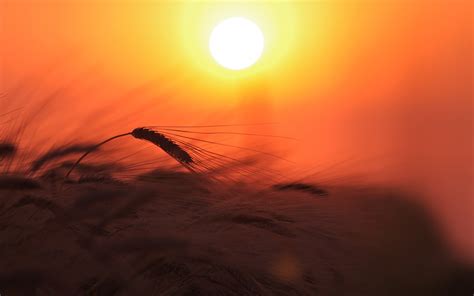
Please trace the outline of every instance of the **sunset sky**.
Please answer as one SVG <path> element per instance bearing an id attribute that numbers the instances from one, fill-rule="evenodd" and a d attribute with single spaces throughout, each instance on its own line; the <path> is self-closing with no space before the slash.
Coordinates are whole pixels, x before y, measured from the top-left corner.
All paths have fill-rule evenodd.
<path id="1" fill-rule="evenodd" d="M 140 125 L 169 125 L 255 123 L 271 122 L 275 124 L 248 128 L 257 132 L 296 137 L 297 143 L 282 143 L 271 148 L 297 163 L 298 170 L 312 173 L 332 167 L 335 175 L 363 174 L 370 181 L 402 185 L 425 196 L 424 200 L 437 215 L 440 225 L 455 247 L 474 258 L 472 182 L 472 67 L 472 1 L 458 0 L 304 1 L 273 2 L 267 1 L 138 1 L 74 0 L 70 1 L 22 0 L 6 0 L 1 3 L 1 92 L 8 96 L 0 105 L 5 110 L 21 107 L 28 116 L 43 108 L 48 111 L 34 116 L 34 127 L 23 135 L 33 144 L 54 138 L 59 143 L 73 132 L 77 138 L 96 140 Z M 218 22 L 233 16 L 246 17 L 259 25 L 265 37 L 265 48 L 261 59 L 246 71 L 232 71 L 224 68 L 213 60 L 208 48 L 209 34 Z M 87 128 L 95 133 L 79 133 Z M 44 99 L 52 97 L 52 101 L 46 105 Z"/>

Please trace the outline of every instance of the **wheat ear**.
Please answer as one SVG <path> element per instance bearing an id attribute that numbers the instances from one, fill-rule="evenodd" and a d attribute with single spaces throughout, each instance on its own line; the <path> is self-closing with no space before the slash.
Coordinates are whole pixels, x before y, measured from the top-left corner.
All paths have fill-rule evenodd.
<path id="1" fill-rule="evenodd" d="M 71 173 L 78 164 L 90 153 L 98 148 L 102 145 L 115 139 L 126 136 L 130 135 L 135 138 L 145 140 L 150 142 L 161 148 L 165 152 L 172 157 L 185 166 L 193 162 L 192 156 L 182 148 L 171 139 L 156 131 L 146 128 L 141 127 L 135 129 L 131 132 L 118 135 L 112 137 L 99 143 L 86 152 L 75 162 L 67 173 L 65 178 L 68 178 Z"/>

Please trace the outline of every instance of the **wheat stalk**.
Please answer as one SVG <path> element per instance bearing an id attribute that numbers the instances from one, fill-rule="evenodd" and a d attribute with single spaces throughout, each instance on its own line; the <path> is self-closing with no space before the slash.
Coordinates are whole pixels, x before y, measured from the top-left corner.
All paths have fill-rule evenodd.
<path id="1" fill-rule="evenodd" d="M 135 129 L 131 132 L 117 135 L 103 141 L 92 147 L 79 158 L 73 165 L 67 173 L 65 177 L 68 178 L 71 173 L 78 164 L 89 154 L 104 144 L 118 138 L 128 136 L 132 136 L 138 139 L 145 140 L 154 144 L 159 147 L 165 152 L 184 166 L 188 168 L 189 164 L 193 163 L 193 159 L 188 152 L 172 140 L 161 133 L 151 129 L 141 127 Z"/>

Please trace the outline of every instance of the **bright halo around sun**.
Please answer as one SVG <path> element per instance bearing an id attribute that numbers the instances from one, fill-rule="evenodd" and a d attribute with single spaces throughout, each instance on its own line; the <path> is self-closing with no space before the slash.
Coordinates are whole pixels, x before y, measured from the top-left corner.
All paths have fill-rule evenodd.
<path id="1" fill-rule="evenodd" d="M 209 49 L 214 59 L 223 67 L 233 70 L 241 70 L 249 67 L 256 63 L 261 56 L 264 48 L 264 37 L 262 32 L 258 26 L 253 22 L 245 18 L 239 17 L 232 17 L 221 22 L 213 29 L 209 41 Z"/>

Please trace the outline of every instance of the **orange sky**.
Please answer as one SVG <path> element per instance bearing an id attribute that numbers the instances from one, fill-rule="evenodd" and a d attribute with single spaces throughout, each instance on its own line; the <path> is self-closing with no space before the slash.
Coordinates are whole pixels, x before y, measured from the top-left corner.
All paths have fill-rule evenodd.
<path id="1" fill-rule="evenodd" d="M 2 2 L 1 56 L 2 60 L 1 89 L 10 96 L 4 106 L 11 108 L 19 106 L 36 110 L 46 96 L 60 89 L 56 99 L 47 106 L 48 113 L 35 117 L 34 135 L 27 136 L 34 142 L 53 138 L 60 142 L 62 137 L 85 127 L 94 130 L 94 140 L 141 125 L 183 125 L 199 123 L 274 122 L 279 124 L 257 130 L 282 135 L 292 135 L 300 140 L 299 144 L 282 145 L 281 149 L 302 168 L 317 170 L 345 160 L 348 164 L 337 168 L 336 174 L 365 173 L 371 181 L 389 181 L 423 192 L 430 206 L 440 218 L 440 224 L 458 248 L 474 258 L 472 180 L 472 1 L 394 1 L 328 1 L 272 3 L 265 1 L 239 2 L 115 1 L 85 1 L 8 0 Z M 221 69 L 207 53 L 207 38 L 213 24 L 227 16 L 241 15 L 252 19 L 262 27 L 267 43 L 262 60 L 248 72 L 236 73 Z"/>

